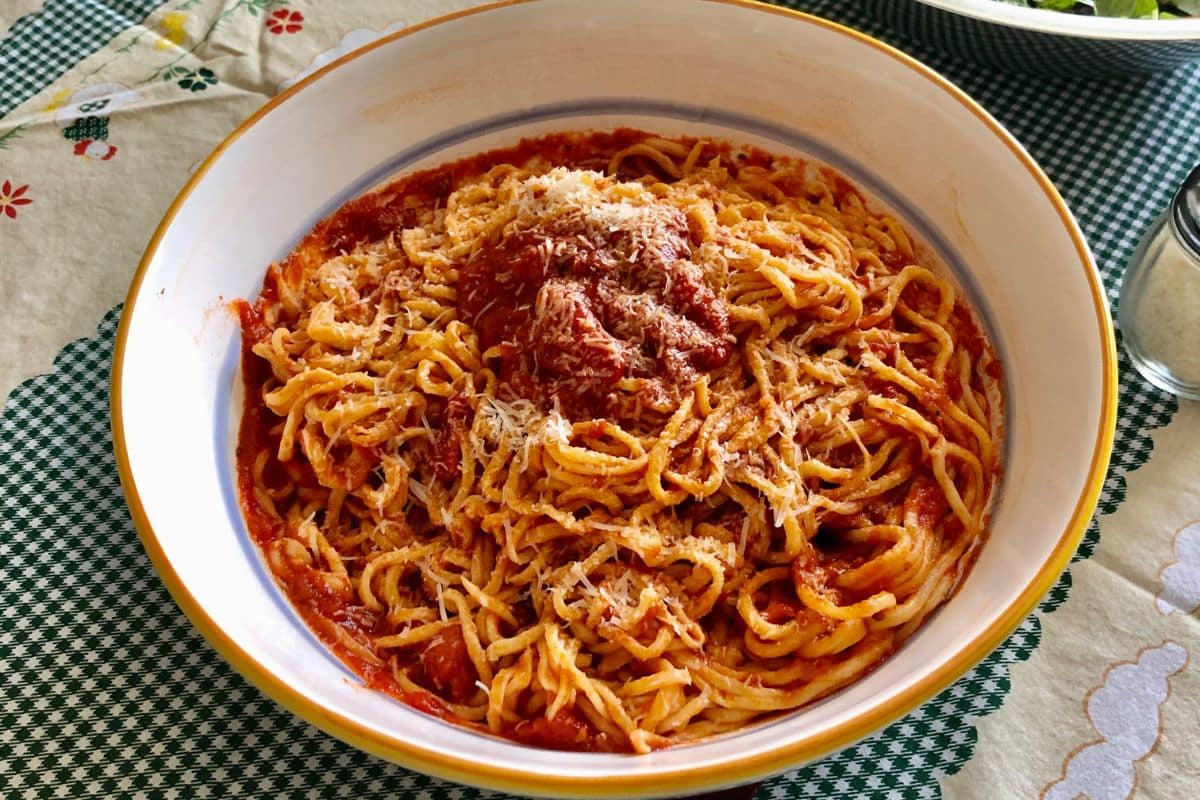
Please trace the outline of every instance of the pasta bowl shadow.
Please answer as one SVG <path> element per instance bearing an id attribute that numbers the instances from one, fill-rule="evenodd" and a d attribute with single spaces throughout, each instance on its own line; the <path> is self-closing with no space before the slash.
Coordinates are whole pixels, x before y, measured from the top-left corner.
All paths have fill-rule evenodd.
<path id="1" fill-rule="evenodd" d="M 323 68 L 265 106 L 215 150 L 176 199 L 151 240 L 127 297 L 114 359 L 112 399 L 114 445 L 130 509 L 147 552 L 176 601 L 213 646 L 252 683 L 294 713 L 362 750 L 428 774 L 476 786 L 546 797 L 673 797 L 743 784 L 814 760 L 876 732 L 944 689 L 1005 640 L 1057 580 L 1086 529 L 1105 475 L 1116 417 L 1115 343 L 1104 290 L 1080 230 L 1052 184 L 1012 136 L 967 96 L 925 66 L 861 34 L 812 17 L 737 0 L 579 3 L 542 0 L 485 6 L 392 34 Z M 268 265 L 286 255 L 317 221 L 390 176 L 447 162 L 549 132 L 623 128 L 728 140 L 832 166 L 897 215 L 945 268 L 979 312 L 1005 370 L 1004 466 L 986 544 L 954 595 L 894 654 L 856 682 L 806 707 L 722 736 L 641 755 L 545 751 L 442 722 L 372 690 L 328 652 L 285 601 L 248 534 L 238 503 L 235 448 L 242 407 L 239 322 L 232 300 L 256 296 Z"/>

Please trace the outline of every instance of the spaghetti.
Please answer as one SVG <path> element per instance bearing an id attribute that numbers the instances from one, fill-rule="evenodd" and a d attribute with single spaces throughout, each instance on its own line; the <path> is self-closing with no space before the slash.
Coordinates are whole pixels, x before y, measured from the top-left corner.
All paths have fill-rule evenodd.
<path id="1" fill-rule="evenodd" d="M 999 473 L 1000 371 L 970 309 L 895 221 L 829 168 L 718 143 L 621 131 L 605 134 L 557 134 L 410 176 L 344 206 L 269 270 L 260 299 L 242 306 L 246 402 L 237 455 L 243 511 L 276 579 L 315 632 L 371 685 L 428 712 L 533 745 L 569 749 L 643 752 L 740 728 L 768 715 L 801 706 L 861 677 L 903 641 L 951 594 L 984 537 L 987 507 Z"/>

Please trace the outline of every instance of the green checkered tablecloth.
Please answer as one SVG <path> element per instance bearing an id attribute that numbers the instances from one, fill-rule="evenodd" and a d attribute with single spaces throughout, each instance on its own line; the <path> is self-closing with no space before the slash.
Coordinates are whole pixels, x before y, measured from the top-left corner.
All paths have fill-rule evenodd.
<path id="1" fill-rule="evenodd" d="M 0 117 L 4 116 L 18 104 L 57 78 L 72 66 L 144 17 L 159 4 L 153 0 L 118 0 L 108 3 L 97 0 L 48 0 L 40 13 L 24 15 L 13 21 L 7 35 L 0 43 L 0 61 L 6 68 L 0 71 Z"/>
<path id="2" fill-rule="evenodd" d="M 0 797 L 178 797 L 476 798 L 501 796 L 446 784 L 364 755 L 288 714 L 250 686 L 211 650 L 168 597 L 136 538 L 119 485 L 109 431 L 109 371 L 119 308 L 109 310 L 136 268 L 136 255 L 192 165 L 243 117 L 296 74 L 384 31 L 425 18 L 457 3 L 435 0 L 327 3 L 269 0 L 0 1 L 0 169 L 0 340 L 46 330 L 60 348 L 80 319 L 99 320 L 95 335 L 66 344 L 49 368 L 20 349 L 0 376 L 38 375 L 15 386 L 0 417 Z M 1098 513 L 1069 571 L 1007 642 L 940 696 L 874 736 L 842 752 L 766 782 L 758 798 L 902 798 L 1026 796 L 1051 788 L 1101 727 L 1088 699 L 1115 666 L 1164 641 L 1157 629 L 1138 640 L 1137 624 L 1124 625 L 1111 643 L 1087 641 L 1083 619 L 1103 602 L 1103 577 L 1087 563 L 1095 551 L 1118 544 L 1104 521 L 1127 499 L 1126 477 L 1151 459 L 1151 433 L 1187 410 L 1139 380 L 1122 353 L 1118 437 Z M 950 60 L 884 31 L 853 2 L 814 0 L 789 3 L 890 40 L 950 77 L 1000 119 L 1042 164 L 1082 223 L 1114 303 L 1123 265 L 1144 230 L 1200 155 L 1200 66 L 1155 77 L 1095 82 L 1063 76 L 1013 76 Z M 1178 773 L 1196 766 L 1183 761 L 1178 737 L 1195 705 L 1160 699 L 1159 739 L 1111 769 L 1137 770 L 1137 790 L 1148 796 L 1180 796 Z M 1025 750 L 1027 710 L 1043 702 L 1065 740 Z M 40 296 L 30 276 L 68 268 L 85 289 Z M 1192 482 L 1164 500 L 1177 523 L 1187 522 Z M 1183 614 L 1177 646 L 1200 655 L 1194 615 Z M 1065 674 L 1051 692 L 1032 678 L 1057 663 Z M 1011 784 L 984 785 L 962 776 L 1014 775 Z M 1156 530 L 1162 557 L 1168 563 L 1174 530 Z M 100 98 L 122 97 L 125 104 L 84 108 Z M 106 279 L 88 285 L 86 275 L 106 270 Z M 1150 597 L 1145 614 L 1166 614 Z"/>

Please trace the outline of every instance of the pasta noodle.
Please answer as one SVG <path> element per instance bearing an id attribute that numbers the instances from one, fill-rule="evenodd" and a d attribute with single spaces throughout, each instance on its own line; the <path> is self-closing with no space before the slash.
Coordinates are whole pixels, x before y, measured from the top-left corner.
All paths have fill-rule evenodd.
<path id="1" fill-rule="evenodd" d="M 989 501 L 999 476 L 1003 409 L 999 366 L 968 305 L 901 225 L 830 168 L 722 143 L 621 132 L 556 134 L 403 178 L 340 209 L 269 270 L 260 298 L 242 305 L 246 402 L 238 453 L 243 511 L 274 575 L 310 627 L 372 686 L 438 716 L 541 747 L 642 752 L 730 731 L 815 700 L 861 677 L 905 640 L 955 590 L 985 535 Z"/>

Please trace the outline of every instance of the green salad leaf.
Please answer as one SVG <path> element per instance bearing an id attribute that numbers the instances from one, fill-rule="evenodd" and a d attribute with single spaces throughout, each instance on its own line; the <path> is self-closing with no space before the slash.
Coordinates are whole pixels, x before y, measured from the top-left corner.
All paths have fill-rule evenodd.
<path id="1" fill-rule="evenodd" d="M 1159 18 L 1159 8 L 1157 0 L 1095 0 L 1094 6 L 1097 16 L 1135 18 Z"/>
<path id="2" fill-rule="evenodd" d="M 1151 19 L 1174 19 L 1192 16 L 1200 16 L 1200 0 L 998 0 L 1008 4 L 1025 6 L 1046 10 L 1085 15 L 1115 18 Z"/>

